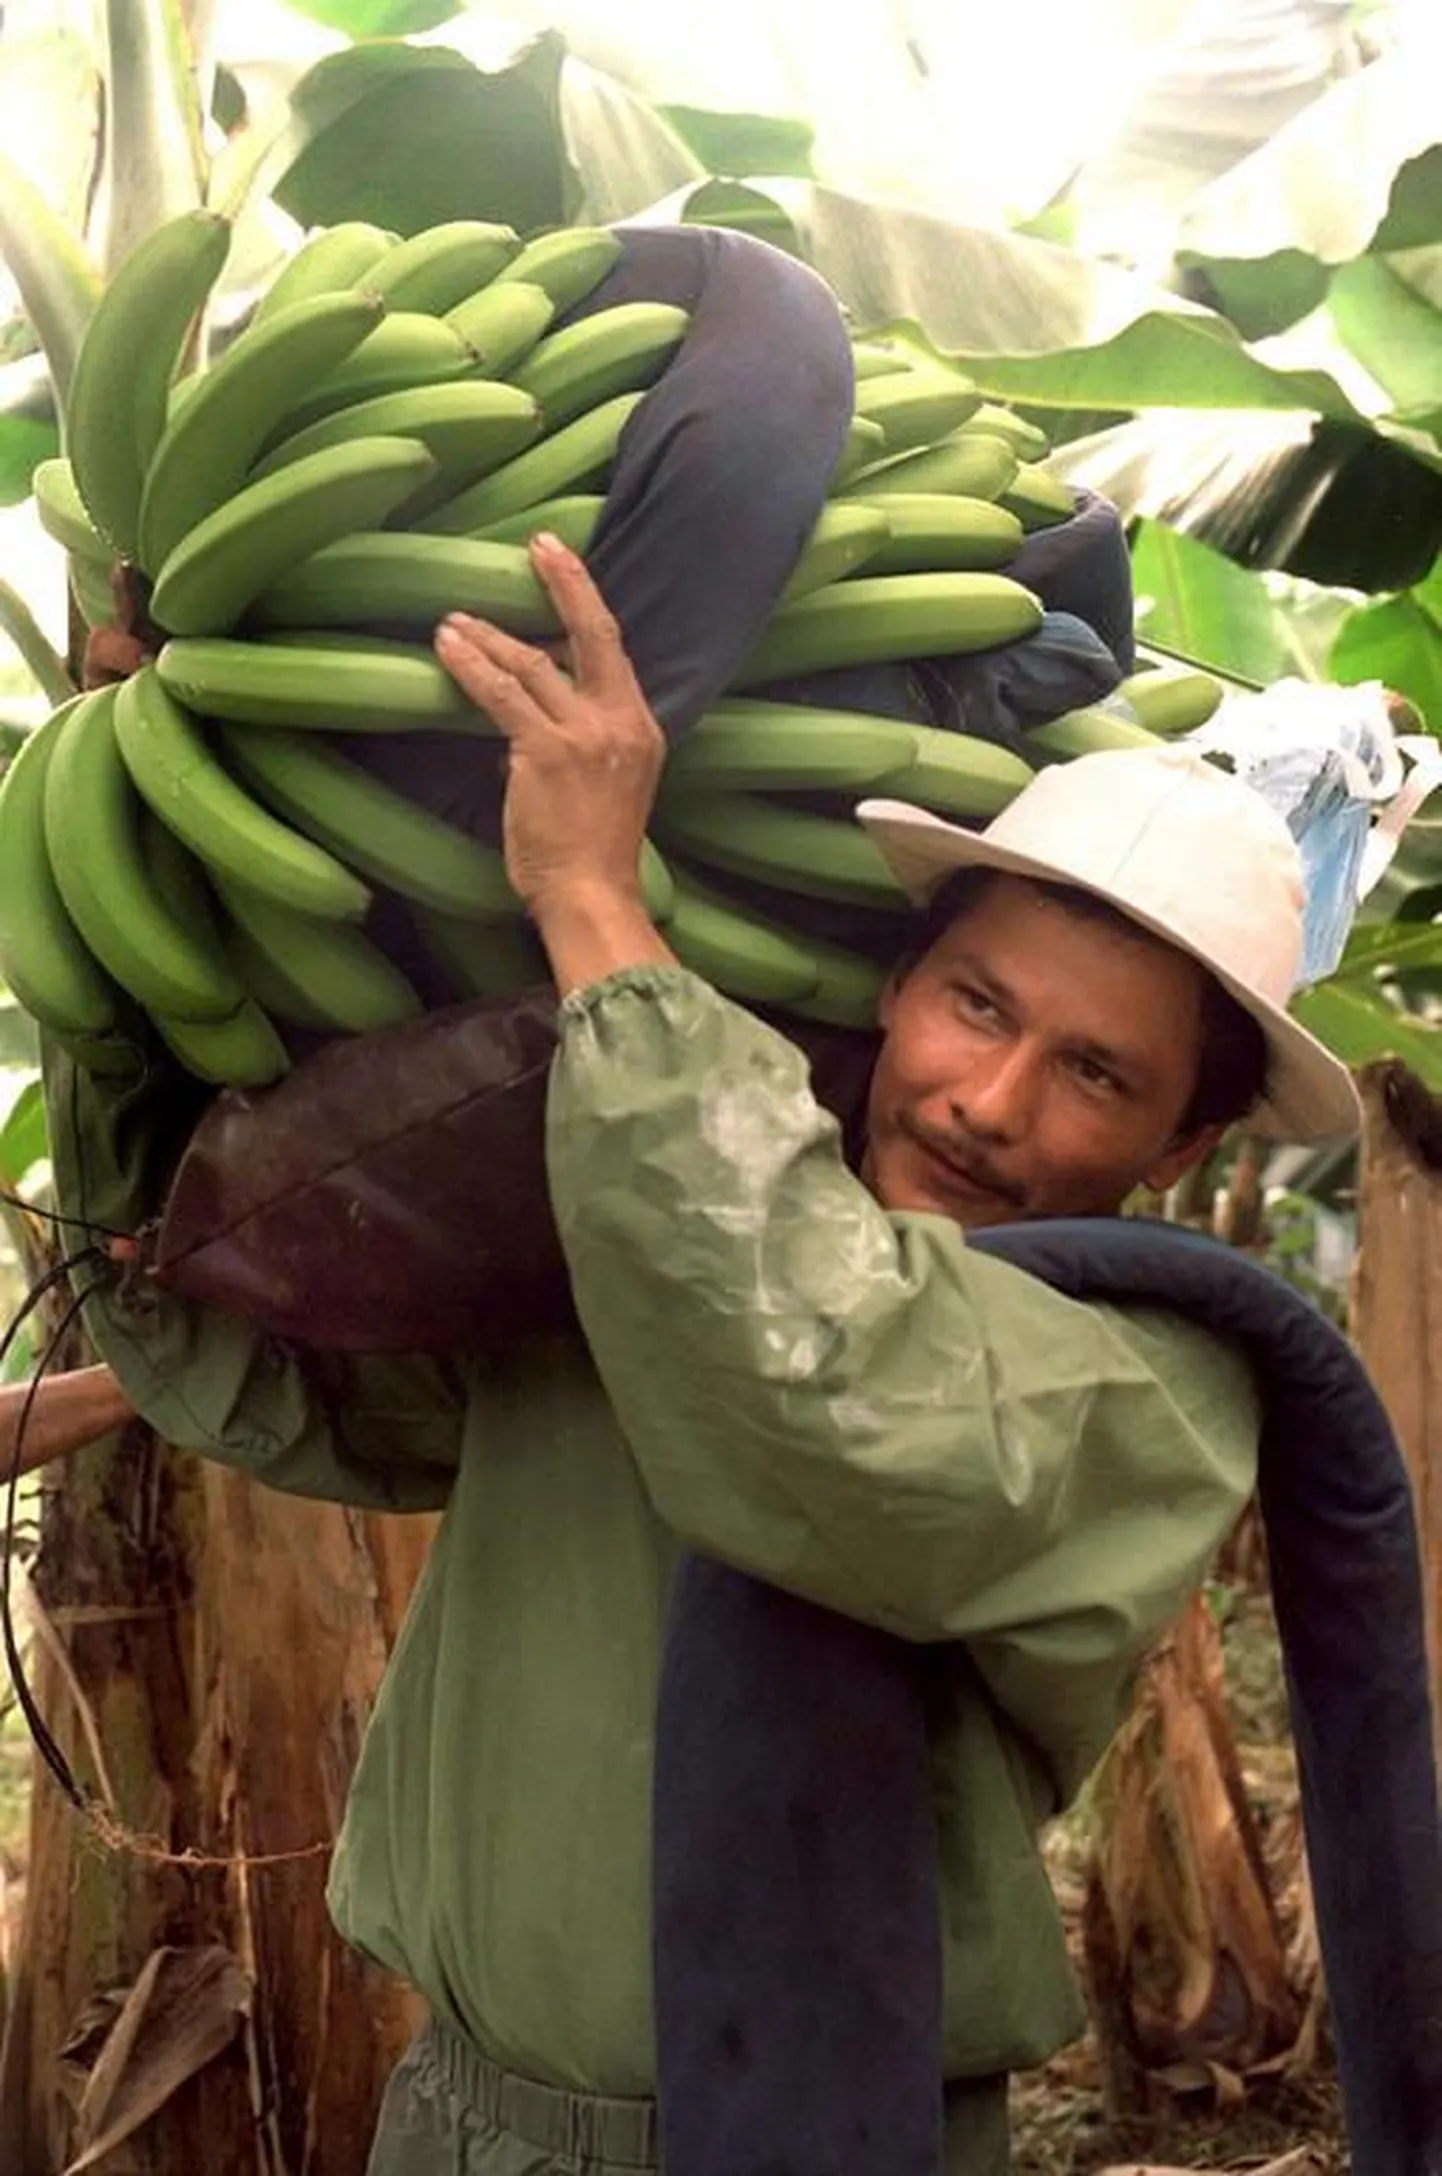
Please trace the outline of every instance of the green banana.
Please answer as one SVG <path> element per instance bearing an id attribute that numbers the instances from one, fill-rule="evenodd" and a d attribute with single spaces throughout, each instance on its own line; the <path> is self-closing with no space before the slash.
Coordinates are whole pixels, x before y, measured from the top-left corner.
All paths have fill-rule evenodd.
<path id="1" fill-rule="evenodd" d="M 273 1019 L 314 1032 L 329 1033 L 332 1025 L 329 1014 L 314 1005 L 308 1005 L 301 990 L 284 980 L 277 972 L 269 956 L 247 936 L 237 923 L 230 921 L 223 927 L 222 938 L 228 961 L 250 999 Z"/>
<path id="2" fill-rule="evenodd" d="M 644 395 L 635 393 L 617 396 L 540 441 L 508 463 L 419 520 L 416 526 L 437 534 L 465 535 L 552 498 L 603 480 L 608 475 L 623 428 Z"/>
<path id="3" fill-rule="evenodd" d="M 376 526 L 434 472 L 435 464 L 424 446 L 404 438 L 372 438 L 349 442 L 306 457 L 247 487 L 193 528 L 162 564 L 150 602 L 150 615 L 158 626 L 180 636 L 222 632 L 232 627 L 254 600 L 311 553 L 356 529 Z"/>
<path id="4" fill-rule="evenodd" d="M 77 487 L 71 462 L 61 456 L 39 462 L 30 479 L 41 529 L 70 554 L 108 570 L 114 555 L 91 521 Z"/>
<path id="5" fill-rule="evenodd" d="M 294 914 L 229 878 L 218 876 L 213 880 L 222 904 L 251 947 L 264 957 L 273 992 L 272 1011 L 296 1024 L 319 1020 L 330 1033 L 366 1033 L 417 1015 L 422 1008 L 414 990 L 398 968 L 356 926 Z"/>
<path id="6" fill-rule="evenodd" d="M 951 494 L 995 501 L 1014 479 L 1020 466 L 1017 455 L 1002 441 L 993 437 L 956 435 L 923 450 L 859 470 L 845 487 L 847 497 L 871 498 L 902 494 Z"/>
<path id="7" fill-rule="evenodd" d="M 405 897 L 450 914 L 477 919 L 505 919 L 521 913 L 520 904 L 508 880 L 500 852 L 426 810 L 313 735 L 233 725 L 224 729 L 224 746 L 244 779 L 282 816 L 358 871 Z"/>
<path id="8" fill-rule="evenodd" d="M 480 923 L 411 906 L 411 920 L 427 954 L 456 999 L 495 1000 L 551 981 L 548 958 L 531 924 L 519 918 L 507 924 Z"/>
<path id="9" fill-rule="evenodd" d="M 605 503 L 602 494 L 577 494 L 543 501 L 530 508 L 473 532 L 477 541 L 524 544 L 537 533 L 548 532 L 555 535 L 574 552 L 584 557 L 590 549 Z"/>
<path id="10" fill-rule="evenodd" d="M 104 565 L 87 557 L 72 554 L 68 560 L 68 578 L 76 604 L 87 627 L 92 628 L 111 623 L 116 615 L 108 562 Z"/>
<path id="11" fill-rule="evenodd" d="M 392 525 L 406 526 L 430 492 L 450 496 L 507 461 L 539 437 L 543 421 L 537 405 L 514 387 L 490 381 L 461 381 L 414 388 L 360 402 L 324 418 L 277 445 L 253 471 L 257 480 L 305 456 L 364 436 L 415 438 L 428 449 L 436 466 L 434 477 L 393 512 Z"/>
<path id="12" fill-rule="evenodd" d="M 348 221 L 321 229 L 310 236 L 280 270 L 257 305 L 251 321 L 256 326 L 296 302 L 319 294 L 358 288 L 399 238 L 393 233 L 363 221 Z"/>
<path id="13" fill-rule="evenodd" d="M 116 704 L 115 727 L 120 753 L 135 787 L 157 816 L 202 861 L 245 882 L 283 906 L 323 917 L 360 920 L 369 905 L 370 891 L 357 875 L 311 838 L 281 822 L 238 784 L 198 720 L 167 691 L 153 667 L 145 667 L 123 684 Z"/>
<path id="14" fill-rule="evenodd" d="M 675 795 L 665 790 L 658 805 L 656 831 L 660 843 L 706 865 L 791 892 L 903 912 L 908 904 L 879 851 L 858 824 L 781 806 L 744 794 Z"/>
<path id="15" fill-rule="evenodd" d="M 219 275 L 230 245 L 230 224 L 212 212 L 194 210 L 169 221 L 141 240 L 103 291 L 77 357 L 66 414 L 65 439 L 79 492 L 95 526 L 123 558 L 134 555 L 144 478 L 165 426 L 170 384 L 192 326 Z"/>
<path id="16" fill-rule="evenodd" d="M 223 1020 L 190 1021 L 151 1014 L 152 1024 L 184 1067 L 201 1080 L 221 1085 L 260 1086 L 269 1084 L 289 1070 L 289 1055 L 266 1014 L 244 994 L 238 1008 Z M 142 826 L 142 849 L 147 869 L 159 901 L 180 925 L 204 930 L 207 942 L 220 950 L 222 942 L 216 919 L 213 899 L 199 863 L 165 825 L 148 812 Z"/>
<path id="17" fill-rule="evenodd" d="M 667 930 L 667 941 L 680 963 L 728 995 L 744 1002 L 785 1004 L 816 991 L 820 979 L 813 949 L 803 940 L 777 928 L 687 876 L 676 875 L 675 908 Z"/>
<path id="18" fill-rule="evenodd" d="M 1049 756 L 1066 759 L 1088 754 L 1121 749 L 1154 748 L 1161 744 L 1158 736 L 1127 718 L 1101 706 L 1086 706 L 1027 729 L 1026 740 Z"/>
<path id="19" fill-rule="evenodd" d="M 841 946 L 816 940 L 812 945 L 818 976 L 817 988 L 788 1001 L 786 1009 L 800 1017 L 833 1026 L 875 1030 L 879 1005 L 888 971 L 874 961 Z"/>
<path id="20" fill-rule="evenodd" d="M 1000 504 L 1015 514 L 1027 532 L 1049 527 L 1070 519 L 1076 511 L 1075 497 L 1068 487 L 1042 467 L 1022 463 L 1011 483 L 998 495 Z"/>
<path id="21" fill-rule="evenodd" d="M 487 379 L 505 378 L 530 355 L 551 325 L 556 307 L 542 288 L 525 282 L 495 282 L 466 299 L 447 313 L 446 322 L 473 353 L 475 373 Z"/>
<path id="22" fill-rule="evenodd" d="M 390 392 L 467 377 L 476 369 L 476 354 L 446 320 L 417 313 L 395 312 L 385 316 L 340 365 L 324 377 L 296 402 L 271 436 L 275 444 L 334 411 Z"/>
<path id="23" fill-rule="evenodd" d="M 148 469 L 139 515 L 137 556 L 144 571 L 155 577 L 172 552 L 198 524 L 238 494 L 261 447 L 289 413 L 296 384 L 310 384 L 341 363 L 380 321 L 383 307 L 370 295 L 337 292 L 304 300 L 243 331 L 167 424 Z"/>
<path id="24" fill-rule="evenodd" d="M 870 466 L 886 457 L 886 436 L 880 425 L 853 414 L 839 457 L 828 486 L 829 492 L 834 494 L 842 491 Z"/>
<path id="25" fill-rule="evenodd" d="M 1021 547 L 1025 531 L 1015 515 L 985 499 L 957 495 L 891 493 L 877 500 L 844 502 L 882 509 L 891 532 L 867 564 L 870 574 L 897 574 L 928 571 L 983 570 L 1007 565 Z"/>
<path id="26" fill-rule="evenodd" d="M 1139 723 L 1154 733 L 1167 736 L 1195 730 L 1208 721 L 1220 705 L 1224 693 L 1221 683 L 1200 668 L 1180 665 L 1166 665 L 1138 671 L 1123 681 L 1115 692 L 1127 702 Z"/>
<path id="27" fill-rule="evenodd" d="M 663 926 L 669 923 L 675 904 L 675 883 L 668 863 L 651 839 L 643 838 L 638 869 L 642 900 L 652 921 Z"/>
<path id="28" fill-rule="evenodd" d="M 920 724 L 912 728 L 917 750 L 913 761 L 877 779 L 873 793 L 913 802 L 939 814 L 966 820 L 991 817 L 1010 804 L 1034 775 L 1026 762 L 1009 751 L 976 737 Z"/>
<path id="29" fill-rule="evenodd" d="M 556 612 L 523 547 L 449 536 L 357 531 L 345 535 L 294 566 L 256 600 L 249 617 L 255 627 L 414 629 L 427 636 L 452 609 L 480 616 L 521 638 L 559 633 Z"/>
<path id="30" fill-rule="evenodd" d="M 1044 460 L 1051 449 L 1047 434 L 1034 424 L 999 404 L 981 403 L 963 428 L 967 432 L 1000 438 L 1011 447 L 1021 462 L 1030 463 Z"/>
<path id="31" fill-rule="evenodd" d="M 439 223 L 392 245 L 365 273 L 365 286 L 383 298 L 388 309 L 443 315 L 492 280 L 520 249 L 519 238 L 510 226 L 472 220 L 456 220 Z"/>
<path id="32" fill-rule="evenodd" d="M 44 810 L 47 771 L 60 734 L 81 699 L 56 711 L 25 737 L 0 782 L 0 973 L 24 1009 L 50 1030 L 77 1037 L 105 1035 L 116 1022 L 118 992 L 76 927 L 56 882 L 46 841 Z"/>
<path id="33" fill-rule="evenodd" d="M 91 950 L 116 981 L 151 1012 L 177 1018 L 220 1019 L 238 1009 L 244 994 L 209 932 L 174 916 L 157 894 L 144 855 L 141 802 L 129 778 L 116 741 L 114 719 L 117 689 L 110 685 L 81 700 L 65 717 L 50 758 L 45 785 L 45 835 L 56 882 L 68 912 Z"/>
<path id="34" fill-rule="evenodd" d="M 187 1021 L 151 1014 L 152 1024 L 185 1070 L 202 1081 L 223 1086 L 256 1088 L 271 1085 L 290 1069 L 289 1053 L 269 1017 L 254 999 L 246 995 L 237 1010 L 222 1021 Z"/>
<path id="35" fill-rule="evenodd" d="M 685 336 L 690 314 L 679 307 L 653 302 L 636 302 L 614 306 L 567 326 L 542 341 L 514 374 L 514 382 L 534 397 L 544 411 L 548 429 L 554 430 L 615 395 L 647 389 L 661 375 Z"/>
<path id="36" fill-rule="evenodd" d="M 541 287 L 550 297 L 557 315 L 563 315 L 592 292 L 619 259 L 622 243 L 607 227 L 574 227 L 547 232 L 527 243 L 496 276 L 498 283 L 523 282 Z"/>
<path id="37" fill-rule="evenodd" d="M 495 737 L 489 722 L 467 699 L 427 646 L 330 638 L 308 631 L 303 639 L 258 641 L 218 638 L 176 638 L 165 644 L 154 664 L 159 677 L 178 701 L 203 714 L 230 721 L 326 730 L 390 732 L 414 727 L 459 729 Z"/>
<path id="38" fill-rule="evenodd" d="M 916 370 L 863 381 L 855 390 L 855 414 L 881 426 L 888 456 L 931 445 L 959 427 L 980 405 L 980 398 L 970 381 L 941 372 Z"/>
<path id="39" fill-rule="evenodd" d="M 844 666 L 969 653 L 1010 643 L 1036 631 L 1043 609 L 1034 594 L 1002 574 L 984 572 L 862 576 L 829 587 L 776 610 L 759 642 L 732 681 L 736 687 Z"/>
<path id="40" fill-rule="evenodd" d="M 904 770 L 917 759 L 916 729 L 905 721 L 871 714 L 725 698 L 695 724 L 668 756 L 665 775 L 668 792 L 873 788 L 877 780 Z"/>
<path id="41" fill-rule="evenodd" d="M 873 563 L 890 535 L 890 518 L 877 507 L 855 502 L 831 501 L 824 506 L 778 599 L 779 604 L 790 602 Z"/>
<path id="42" fill-rule="evenodd" d="M 858 384 L 880 377 L 909 371 L 913 366 L 911 359 L 906 353 L 883 342 L 864 340 L 853 340 L 851 348 L 855 378 Z"/>

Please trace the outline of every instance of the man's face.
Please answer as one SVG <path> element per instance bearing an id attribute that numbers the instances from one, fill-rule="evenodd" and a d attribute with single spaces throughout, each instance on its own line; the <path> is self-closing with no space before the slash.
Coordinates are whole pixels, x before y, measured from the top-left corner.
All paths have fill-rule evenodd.
<path id="1" fill-rule="evenodd" d="M 879 1016 L 886 1035 L 871 1084 L 864 1178 L 885 1208 L 940 1213 L 969 1228 L 1030 1218 L 1112 1213 L 1136 1185 L 1168 1188 L 1220 1135 L 1216 1128 L 1182 1142 L 1176 1132 L 1194 1089 L 1202 1036 L 1204 971 L 1180 951 L 1070 911 L 1024 880 L 997 874 L 912 969 L 887 987 Z"/>

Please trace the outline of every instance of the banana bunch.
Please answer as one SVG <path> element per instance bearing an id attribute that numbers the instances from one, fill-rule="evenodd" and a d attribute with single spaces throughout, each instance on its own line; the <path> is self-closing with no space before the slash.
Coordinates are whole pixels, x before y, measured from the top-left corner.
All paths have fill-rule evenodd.
<path id="1" fill-rule="evenodd" d="M 509 227 L 453 221 L 404 239 L 358 220 L 316 233 L 292 256 L 218 360 L 197 364 L 198 328 L 230 247 L 226 222 L 200 211 L 161 227 L 133 252 L 101 299 L 76 365 L 61 457 L 41 463 L 33 481 L 40 521 L 64 550 L 80 615 L 136 638 L 137 670 L 64 706 L 30 737 L 0 783 L 0 971 L 33 1016 L 90 1063 L 139 1007 L 182 1065 L 204 1081 L 262 1086 L 286 1070 L 291 1031 L 355 1034 L 405 1019 L 430 998 L 502 994 L 546 971 L 498 852 L 372 775 L 333 736 L 420 731 L 495 738 L 430 652 L 430 633 L 445 611 L 464 608 L 529 639 L 556 631 L 524 546 L 540 527 L 589 550 L 624 427 L 686 337 L 687 313 L 663 303 L 622 303 L 557 326 L 606 277 L 620 246 L 607 229 L 567 229 L 524 244 Z M 728 694 L 674 752 L 639 875 L 680 959 L 738 998 L 841 1024 L 869 1024 L 903 899 L 847 807 L 861 792 L 890 792 L 965 821 L 985 821 L 1026 784 L 1030 764 L 986 742 L 886 718 L 768 700 L 766 683 L 847 665 L 961 654 L 1023 640 L 1041 619 L 1039 600 L 1004 572 L 1029 530 L 1068 518 L 1071 496 L 1045 468 L 1045 436 L 947 370 L 882 341 L 855 340 L 856 409 L 831 494 L 759 641 Z M 1053 721 L 1034 735 L 1037 762 L 1186 729 L 1218 699 L 1206 676 L 1153 670 L 1125 687 L 1123 703 Z M 374 934 L 378 909 L 401 901 L 430 980 L 407 979 Z"/>

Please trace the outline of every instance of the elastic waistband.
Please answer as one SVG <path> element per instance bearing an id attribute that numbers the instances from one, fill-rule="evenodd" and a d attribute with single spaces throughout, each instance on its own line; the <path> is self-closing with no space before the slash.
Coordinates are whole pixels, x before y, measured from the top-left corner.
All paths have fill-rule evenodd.
<path id="1" fill-rule="evenodd" d="M 474 2045 L 433 2019 L 421 2036 L 416 2052 L 432 2062 L 451 2094 L 499 2129 L 560 2158 L 582 2160 L 588 2157 L 629 2170 L 650 2171 L 660 2166 L 656 2109 L 653 2099 L 609 2097 L 559 2089 L 510 2072 L 485 2057 Z"/>

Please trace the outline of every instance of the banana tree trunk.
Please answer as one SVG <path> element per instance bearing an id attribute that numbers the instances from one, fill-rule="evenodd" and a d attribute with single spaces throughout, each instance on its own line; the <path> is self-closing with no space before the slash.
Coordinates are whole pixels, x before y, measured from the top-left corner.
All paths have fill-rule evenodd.
<path id="1" fill-rule="evenodd" d="M 1353 1333 L 1400 1438 L 1412 1478 L 1418 1512 L 1434 1696 L 1434 1728 L 1442 1760 L 1441 1702 L 1436 1697 L 1442 1638 L 1442 1097 L 1430 1095 L 1402 1065 L 1390 1063 L 1368 1067 L 1361 1078 L 1365 1115 L 1360 1193 L 1359 1250 L 1353 1288 Z"/>
<path id="2" fill-rule="evenodd" d="M 1287 1958 L 1256 1830 L 1244 1787 L 1226 1702 L 1219 1635 L 1206 1601 L 1199 1595 L 1148 1662 L 1130 1718 L 1109 1751 L 1095 1784 L 1097 1839 L 1087 1887 L 1083 1939 L 1105 2099 L 1113 2115 L 1144 2111 L 1151 2105 L 1153 2080 L 1186 2090 L 1226 2073 L 1238 2077 L 1294 2043 L 1301 2015 L 1288 1980 Z"/>
<path id="3" fill-rule="evenodd" d="M 37 1764 L 25 1909 L 0 2072 L 0 2128 L 7 2176 L 56 2176 L 95 2152 L 108 2176 L 164 2176 L 201 2167 L 211 2176 L 356 2176 L 364 2161 L 383 2078 L 416 2022 L 413 1998 L 338 1942 L 326 1919 L 323 1892 L 328 1855 L 362 1728 L 434 1525 L 301 1503 L 178 1455 L 138 1429 L 76 1461 L 46 1499 L 35 1582 L 39 1607 L 37 1690 L 51 1728 L 79 1773 L 107 1799 L 116 1834 L 101 1843 Z"/>

